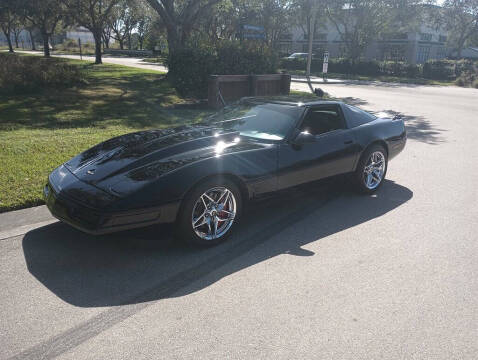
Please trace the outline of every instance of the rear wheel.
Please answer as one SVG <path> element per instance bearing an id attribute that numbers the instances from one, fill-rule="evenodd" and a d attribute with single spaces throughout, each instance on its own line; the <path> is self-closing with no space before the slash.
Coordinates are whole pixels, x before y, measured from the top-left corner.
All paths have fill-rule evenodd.
<path id="1" fill-rule="evenodd" d="M 360 160 L 354 175 L 354 180 L 359 191 L 369 194 L 374 193 L 381 186 L 386 175 L 388 164 L 387 152 L 382 145 L 374 145 L 365 151 Z"/>
<path id="2" fill-rule="evenodd" d="M 241 194 L 237 186 L 233 182 L 226 179 L 212 179 L 196 186 L 184 200 L 177 224 L 177 233 L 181 239 L 191 243 L 203 246 L 210 246 L 215 245 L 226 240 L 231 233 L 234 227 L 238 222 L 242 208 L 242 201 Z"/>

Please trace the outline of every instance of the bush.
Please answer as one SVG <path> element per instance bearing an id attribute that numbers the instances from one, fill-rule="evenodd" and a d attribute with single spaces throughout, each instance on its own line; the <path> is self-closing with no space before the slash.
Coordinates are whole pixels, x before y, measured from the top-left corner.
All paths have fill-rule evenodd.
<path id="1" fill-rule="evenodd" d="M 440 80 L 452 80 L 456 78 L 455 69 L 455 61 L 445 60 L 433 60 L 426 62 L 423 66 L 423 77 L 427 79 Z"/>
<path id="2" fill-rule="evenodd" d="M 413 78 L 420 77 L 421 73 L 421 66 L 419 65 L 410 64 L 403 62 L 386 61 L 381 63 L 381 75 L 386 75 L 400 77 L 406 77 Z"/>
<path id="3" fill-rule="evenodd" d="M 248 42 L 241 44 L 237 42 L 224 42 L 226 43 L 219 44 L 216 51 L 216 60 L 215 73 L 219 75 L 238 74 L 269 74 L 276 73 L 278 68 L 279 62 L 278 56 L 267 46 L 262 46 Z"/>
<path id="4" fill-rule="evenodd" d="M 462 74 L 477 73 L 477 64 L 469 60 L 454 61 L 446 60 L 435 60 L 429 61 L 423 65 L 413 64 L 402 62 L 363 60 L 353 62 L 348 59 L 329 59 L 329 73 L 362 75 L 369 76 L 389 76 L 413 78 L 423 78 L 435 80 L 454 80 Z M 281 59 L 281 69 L 293 71 L 306 69 L 306 61 L 299 59 Z M 311 72 L 318 73 L 322 72 L 322 59 L 312 59 Z"/>
<path id="5" fill-rule="evenodd" d="M 214 74 L 220 75 L 235 74 L 241 75 L 275 73 L 277 72 L 278 62 L 278 57 L 268 47 L 250 43 L 242 44 L 235 42 L 224 42 L 215 46 L 189 47 L 178 50 L 171 54 L 167 60 L 167 64 L 169 69 L 168 78 L 177 90 L 183 95 L 192 95 L 198 97 L 207 97 L 207 92 L 209 75 Z"/>
<path id="6" fill-rule="evenodd" d="M 85 78 L 84 74 L 79 66 L 69 64 L 66 60 L 55 58 L 46 59 L 34 56 L 20 56 L 12 54 L 0 54 L 0 93 L 6 94 L 23 93 L 45 88 L 57 87 L 65 87 L 74 85 L 83 82 Z"/>
<path id="7" fill-rule="evenodd" d="M 168 78 L 180 94 L 190 94 L 196 96 L 202 96 L 207 92 L 208 80 L 208 76 L 214 72 L 216 57 L 210 51 L 202 49 L 187 48 L 178 50 L 171 54 L 167 60 L 167 65 L 169 69 L 168 74 Z"/>
<path id="8" fill-rule="evenodd" d="M 455 71 L 458 76 L 456 82 L 455 80 L 456 85 L 464 87 L 471 87 L 478 88 L 478 62 L 474 62 L 470 60 L 461 60 L 456 62 L 456 67 Z"/>

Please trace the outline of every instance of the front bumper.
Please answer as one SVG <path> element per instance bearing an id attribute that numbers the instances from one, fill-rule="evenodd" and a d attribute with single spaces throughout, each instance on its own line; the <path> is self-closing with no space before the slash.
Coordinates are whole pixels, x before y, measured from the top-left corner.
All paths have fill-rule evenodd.
<path id="1" fill-rule="evenodd" d="M 95 235 L 99 235 L 152 225 L 159 223 L 168 223 L 174 221 L 180 205 L 179 201 L 151 208 L 117 212 L 113 211 L 107 211 L 88 206 L 83 203 L 64 194 L 53 186 L 49 181 L 45 187 L 43 193 L 46 204 L 52 215 L 61 221 L 66 223 L 84 232 Z"/>

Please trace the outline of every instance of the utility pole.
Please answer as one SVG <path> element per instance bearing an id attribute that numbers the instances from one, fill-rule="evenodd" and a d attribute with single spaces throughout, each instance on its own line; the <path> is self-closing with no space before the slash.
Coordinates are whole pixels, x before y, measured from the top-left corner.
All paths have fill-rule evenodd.
<path id="1" fill-rule="evenodd" d="M 308 22 L 308 54 L 306 72 L 306 76 L 309 87 L 312 93 L 314 93 L 314 89 L 311 82 L 310 77 L 312 57 L 313 44 L 315 29 L 317 13 L 317 0 L 310 0 L 310 12 L 308 18 L 307 16 Z"/>

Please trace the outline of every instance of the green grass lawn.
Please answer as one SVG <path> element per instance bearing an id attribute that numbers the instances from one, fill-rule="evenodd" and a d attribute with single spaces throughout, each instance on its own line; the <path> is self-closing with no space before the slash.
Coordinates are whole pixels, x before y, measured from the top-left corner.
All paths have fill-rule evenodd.
<path id="1" fill-rule="evenodd" d="M 433 80 L 421 78 L 409 78 L 390 76 L 372 76 L 332 73 L 327 74 L 327 78 L 334 79 L 354 80 L 371 81 L 375 81 L 395 83 L 415 84 L 424 85 L 437 85 L 446 86 L 455 85 L 455 81 L 445 81 Z M 305 70 L 282 70 L 292 75 L 305 76 Z M 316 73 L 311 76 L 322 77 L 322 73 Z"/>
<path id="2" fill-rule="evenodd" d="M 45 89 L 36 93 L 12 95 L 0 95 L 0 212 L 42 204 L 42 189 L 49 173 L 56 167 L 78 153 L 108 138 L 130 132 L 144 129 L 165 127 L 198 120 L 210 111 L 203 109 L 177 108 L 181 104 L 187 105 L 188 101 L 180 97 L 167 81 L 162 73 L 114 65 L 94 65 L 88 62 L 71 61 L 87 71 L 86 84 L 66 89 Z"/>

